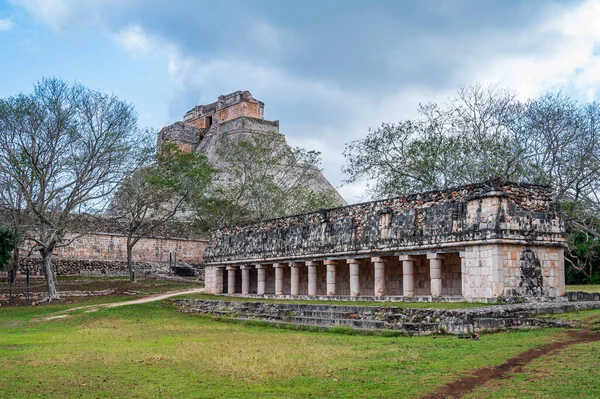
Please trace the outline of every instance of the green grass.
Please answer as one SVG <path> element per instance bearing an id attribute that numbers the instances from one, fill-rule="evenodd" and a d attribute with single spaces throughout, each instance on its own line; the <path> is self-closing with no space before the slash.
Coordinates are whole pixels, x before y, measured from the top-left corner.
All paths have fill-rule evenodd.
<path id="1" fill-rule="evenodd" d="M 545 357 L 539 358 L 524 367 L 523 371 L 517 374 L 513 373 L 509 378 L 489 383 L 464 398 L 472 399 L 537 398 L 553 399 L 558 398 L 583 398 L 596 399 L 600 397 L 600 384 L 598 383 L 600 375 L 600 340 L 589 343 L 574 345 L 563 350 Z"/>
<path id="2" fill-rule="evenodd" d="M 559 319 L 575 323 L 573 325 L 595 331 L 600 331 L 600 309 L 593 310 L 588 310 L 572 312 L 561 314 L 557 314 L 541 315 L 538 317 L 547 318 Z"/>
<path id="3" fill-rule="evenodd" d="M 278 303 L 283 303 L 300 304 L 305 303 L 350 306 L 368 306 L 391 307 L 420 308 L 458 309 L 465 308 L 470 308 L 493 305 L 493 304 L 461 302 L 392 302 L 362 301 L 348 301 L 310 300 L 274 299 L 249 298 L 207 294 L 191 294 L 181 297 L 188 299 L 219 300 L 224 301 L 253 302 Z"/>
<path id="4" fill-rule="evenodd" d="M 576 291 L 585 292 L 596 293 L 600 293 L 600 285 L 567 285 L 566 287 L 566 291 L 569 292 L 578 292 Z"/>
<path id="5" fill-rule="evenodd" d="M 484 335 L 479 342 L 451 337 L 386 337 L 286 330 L 260 325 L 229 324 L 177 312 L 168 300 L 140 305 L 100 309 L 93 313 L 77 310 L 70 312 L 70 318 L 46 320 L 47 316 L 62 314 L 74 305 L 56 304 L 0 310 L 0 398 L 59 397 L 102 398 L 150 398 L 163 397 L 202 398 L 380 398 L 412 398 L 425 394 L 478 368 L 500 364 L 521 352 L 564 337 L 564 331 L 552 329 Z M 582 377 L 590 384 L 598 380 L 600 368 L 596 367 Z"/>
<path id="6" fill-rule="evenodd" d="M 81 291 L 101 293 L 102 295 L 86 297 L 70 297 L 65 295 L 61 298 L 61 302 L 66 303 L 79 303 L 92 301 L 97 303 L 133 299 L 149 295 L 172 291 L 198 288 L 202 286 L 194 283 L 163 280 L 139 278 L 136 283 L 131 283 L 128 277 L 101 277 L 79 276 L 58 276 L 57 289 L 59 293 L 67 291 Z M 36 279 L 32 284 L 32 292 L 44 293 L 46 289 L 45 281 L 41 279 Z M 14 293 L 22 293 L 26 292 L 25 282 L 22 278 L 14 288 Z M 8 294 L 8 284 L 4 281 L 0 283 L 0 294 Z M 21 298 L 15 300 L 15 305 L 25 305 L 25 301 Z M 0 306 L 5 307 L 8 305 L 8 299 L 0 302 Z M 111 290 L 112 294 L 105 294 L 101 292 Z"/>

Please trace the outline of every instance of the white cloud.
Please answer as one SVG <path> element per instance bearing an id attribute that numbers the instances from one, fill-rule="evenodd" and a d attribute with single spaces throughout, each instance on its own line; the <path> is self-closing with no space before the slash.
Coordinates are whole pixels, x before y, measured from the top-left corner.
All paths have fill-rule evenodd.
<path id="1" fill-rule="evenodd" d="M 134 58 L 137 58 L 149 55 L 154 55 L 163 52 L 173 52 L 173 46 L 165 43 L 161 40 L 146 33 L 140 25 L 131 25 L 112 35 L 112 37 L 116 43 L 122 47 L 128 54 Z"/>
<path id="2" fill-rule="evenodd" d="M 47 25 L 53 30 L 57 32 L 75 28 L 87 28 L 91 26 L 99 27 L 103 24 L 108 14 L 115 12 L 121 7 L 137 0 L 8 0 L 15 5 L 24 8 L 31 16 Z"/>
<path id="3" fill-rule="evenodd" d="M 344 179 L 340 171 L 344 161 L 342 154 L 344 144 L 365 135 L 369 127 L 375 127 L 382 122 L 395 122 L 401 119 L 415 117 L 419 102 L 445 102 L 454 89 L 442 89 L 425 84 L 396 86 L 385 95 L 374 91 L 361 93 L 322 78 L 318 73 L 299 75 L 277 65 L 278 61 L 303 44 L 291 32 L 272 25 L 262 19 L 248 20 L 242 36 L 236 38 L 237 42 L 224 47 L 235 52 L 226 54 L 217 49 L 209 56 L 199 56 L 186 52 L 175 42 L 160 36 L 143 24 L 122 25 L 113 29 L 101 24 L 126 1 L 132 2 L 137 0 L 11 0 L 57 31 L 72 26 L 91 26 L 108 30 L 110 37 L 132 57 L 160 57 L 167 66 L 172 89 L 171 103 L 183 102 L 184 95 L 195 91 L 197 103 L 213 102 L 217 95 L 240 89 L 249 89 L 259 99 L 266 102 L 266 117 L 281 119 L 281 128 L 291 144 L 322 151 L 325 174 L 336 186 Z M 472 53 L 451 53 L 453 69 L 444 72 L 448 77 L 446 87 L 483 82 L 499 83 L 518 91 L 523 98 L 535 96 L 546 90 L 569 88 L 586 100 L 600 99 L 600 0 L 588 0 L 580 4 L 540 9 L 540 14 L 546 13 L 540 22 L 521 30 L 485 32 L 485 36 L 473 39 Z M 341 192 L 350 203 L 363 198 L 364 182 L 341 187 Z M 456 47 L 456 36 L 447 31 L 447 37 L 435 37 L 443 46 Z M 293 121 L 280 115 L 284 109 L 297 115 Z M 259 53 L 256 57 L 249 57 L 246 50 Z M 401 63 L 408 62 L 402 50 Z M 389 46 L 393 53 L 394 42 L 390 39 Z"/>
<path id="4" fill-rule="evenodd" d="M 12 19 L 8 18 L 0 18 L 0 31 L 7 31 L 12 29 L 14 25 Z"/>
<path id="5" fill-rule="evenodd" d="M 599 99 L 600 77 L 600 54 L 598 50 L 600 43 L 600 0 L 589 0 L 576 7 L 558 9 L 545 20 L 517 37 L 505 36 L 501 39 L 513 44 L 514 52 L 494 55 L 493 42 L 486 61 L 472 60 L 470 69 L 481 71 L 475 74 L 480 81 L 497 82 L 516 89 L 524 99 L 535 96 L 547 90 L 572 88 L 585 100 Z"/>

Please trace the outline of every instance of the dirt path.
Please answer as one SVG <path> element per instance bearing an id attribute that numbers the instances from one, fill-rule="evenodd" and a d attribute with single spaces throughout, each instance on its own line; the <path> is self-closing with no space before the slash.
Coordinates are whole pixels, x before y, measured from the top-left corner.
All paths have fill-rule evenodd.
<path id="1" fill-rule="evenodd" d="M 490 381 L 505 378 L 508 373 L 513 371 L 520 372 L 523 366 L 540 357 L 547 355 L 575 344 L 590 342 L 600 340 L 600 334 L 582 330 L 572 330 L 567 332 L 569 338 L 564 341 L 551 343 L 544 346 L 526 351 L 498 366 L 485 368 L 476 371 L 470 376 L 465 377 L 439 388 L 437 392 L 423 397 L 422 399 L 435 399 L 460 398 Z"/>
<path id="2" fill-rule="evenodd" d="M 204 293 L 206 289 L 202 288 L 195 289 L 180 291 L 173 291 L 161 294 L 157 294 L 133 300 L 117 302 L 90 305 L 72 308 L 71 308 L 63 312 L 68 312 L 85 309 L 89 309 L 90 312 L 100 307 L 112 308 L 115 307 L 130 305 L 140 304 L 158 301 L 172 297 L 180 295 L 198 293 Z"/>

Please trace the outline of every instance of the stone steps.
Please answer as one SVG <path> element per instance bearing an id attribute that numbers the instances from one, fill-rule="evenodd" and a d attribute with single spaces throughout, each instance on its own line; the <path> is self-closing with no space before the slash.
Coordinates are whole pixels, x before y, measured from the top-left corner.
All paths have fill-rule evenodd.
<path id="1" fill-rule="evenodd" d="M 389 308 L 365 306 L 353 306 L 314 304 L 286 304 L 251 302 L 231 302 L 204 300 L 177 300 L 176 302 L 184 312 L 207 314 L 216 317 L 226 317 L 238 320 L 252 320 L 277 324 L 290 324 L 328 328 L 345 327 L 363 330 L 396 331 L 414 335 L 437 333 L 465 334 L 477 330 L 487 330 L 491 331 L 510 328 L 527 327 L 570 327 L 569 323 L 564 321 L 538 318 L 539 314 L 554 314 L 568 311 L 600 308 L 600 302 L 533 304 L 521 304 L 450 310 L 441 309 Z"/>
<path id="2" fill-rule="evenodd" d="M 390 329 L 388 323 L 381 321 L 366 320 L 346 319 L 339 319 L 321 318 L 311 317 L 298 316 L 294 317 L 285 318 L 285 321 L 296 324 L 319 326 L 345 326 L 363 329 L 376 329 L 381 330 Z"/>

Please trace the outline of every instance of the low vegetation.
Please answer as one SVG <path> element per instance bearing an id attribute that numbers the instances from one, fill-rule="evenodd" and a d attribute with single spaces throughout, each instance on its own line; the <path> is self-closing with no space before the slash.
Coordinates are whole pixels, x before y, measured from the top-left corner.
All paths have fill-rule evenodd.
<path id="1" fill-rule="evenodd" d="M 191 289 L 200 287 L 195 280 L 191 279 L 189 283 L 184 282 L 142 278 L 138 278 L 138 283 L 132 283 L 128 277 L 104 277 L 82 276 L 57 276 L 57 291 L 64 295 L 61 300 L 62 303 L 88 303 L 91 297 L 97 298 L 97 302 L 107 302 L 111 301 L 133 299 L 147 295 L 179 290 Z M 18 278 L 13 287 L 14 301 L 15 305 L 24 305 L 27 289 L 25 277 Z M 33 301 L 37 298 L 41 298 L 41 294 L 45 292 L 46 285 L 41 277 L 35 276 L 31 281 L 31 289 Z M 0 285 L 0 305 L 7 306 L 10 289 L 7 280 L 1 280 Z M 78 295 L 71 297 L 68 293 Z"/>
<path id="2" fill-rule="evenodd" d="M 566 286 L 566 291 L 569 292 L 585 292 L 596 293 L 600 293 L 600 285 L 570 285 Z"/>
<path id="3" fill-rule="evenodd" d="M 565 330 L 547 329 L 483 335 L 480 342 L 448 336 L 437 337 L 386 337 L 283 330 L 257 325 L 230 324 L 178 312 L 169 300 L 151 303 L 113 308 L 87 308 L 66 312 L 75 305 L 53 303 L 35 307 L 11 307 L 0 310 L 0 398 L 56 397 L 105 398 L 121 397 L 140 398 L 170 397 L 195 398 L 282 398 L 328 397 L 333 398 L 413 398 L 429 394 L 446 384 L 482 368 L 499 365 L 525 351 L 568 338 Z M 576 397 L 596 397 L 600 396 L 598 357 L 599 346 L 597 342 L 572 346 L 565 350 L 551 355 L 549 363 L 544 357 L 526 366 L 526 375 L 534 379 L 532 383 L 520 374 L 475 391 L 476 397 L 574 397 L 561 393 L 577 392 Z"/>
<path id="4" fill-rule="evenodd" d="M 464 397 L 470 399 L 549 398 L 585 398 L 594 399 L 600 397 L 600 386 L 598 382 L 600 363 L 600 341 L 571 346 L 558 352 L 537 359 L 526 365 L 517 373 L 512 373 L 508 378 L 492 382 L 478 388 L 471 394 Z M 597 317 L 600 315 L 596 310 Z"/>

